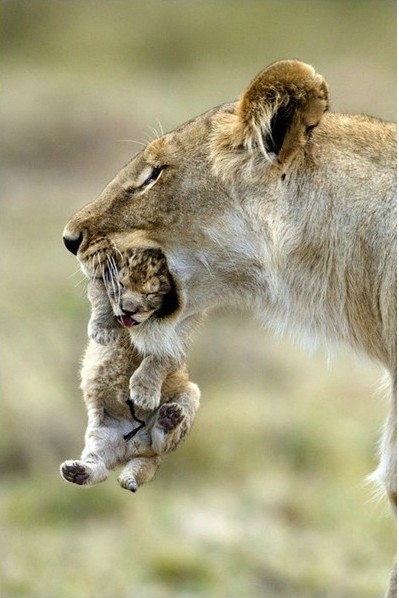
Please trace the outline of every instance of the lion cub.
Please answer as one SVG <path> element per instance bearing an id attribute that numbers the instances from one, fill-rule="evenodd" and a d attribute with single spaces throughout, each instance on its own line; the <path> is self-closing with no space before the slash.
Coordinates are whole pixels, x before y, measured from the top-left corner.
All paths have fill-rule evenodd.
<path id="1" fill-rule="evenodd" d="M 171 361 L 163 362 L 150 355 L 142 358 L 132 343 L 128 330 L 151 318 L 162 317 L 172 309 L 174 286 L 162 250 L 154 248 L 134 248 L 127 251 L 124 255 L 109 259 L 107 269 L 103 269 L 103 279 L 92 280 L 89 284 L 88 293 L 92 308 L 88 331 L 91 338 L 84 359 L 81 374 L 81 384 L 88 413 L 88 425 L 85 436 L 85 447 L 79 460 L 68 460 L 61 464 L 60 471 L 65 480 L 75 484 L 90 486 L 106 480 L 111 470 L 118 465 L 125 465 L 118 481 L 122 487 L 134 492 L 142 484 L 152 479 L 160 463 L 162 455 L 175 449 L 192 427 L 195 414 L 199 406 L 199 388 L 189 381 L 187 367 Z"/>

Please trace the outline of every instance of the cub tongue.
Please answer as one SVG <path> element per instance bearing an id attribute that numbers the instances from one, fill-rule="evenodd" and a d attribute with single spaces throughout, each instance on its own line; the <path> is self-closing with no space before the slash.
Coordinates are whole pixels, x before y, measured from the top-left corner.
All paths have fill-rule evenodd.
<path id="1" fill-rule="evenodd" d="M 118 319 L 119 323 L 124 327 L 131 327 L 137 324 L 130 315 L 124 315 L 123 316 L 119 316 Z"/>

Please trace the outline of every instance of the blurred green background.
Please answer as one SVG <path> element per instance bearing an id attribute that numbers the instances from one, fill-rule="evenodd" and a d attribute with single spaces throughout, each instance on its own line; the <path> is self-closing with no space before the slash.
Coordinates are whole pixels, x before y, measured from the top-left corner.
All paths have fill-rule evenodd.
<path id="1" fill-rule="evenodd" d="M 383 500 L 379 502 L 363 480 L 377 466 L 376 446 L 388 405 L 378 389 L 381 368 L 343 349 L 329 362 L 323 353 L 308 356 L 286 342 L 269 337 L 246 313 L 213 313 L 196 339 L 190 358 L 192 377 L 202 388 L 202 404 L 193 432 L 184 445 L 164 462 L 155 480 L 133 496 L 117 487 L 116 478 L 88 491 L 65 484 L 58 475 L 58 462 L 80 455 L 87 418 L 78 387 L 78 371 L 85 342 L 88 306 L 77 264 L 62 246 L 61 234 L 68 217 L 80 206 L 92 200 L 139 147 L 134 141 L 152 138 L 160 122 L 165 131 L 214 105 L 237 98 L 250 79 L 272 60 L 293 57 L 312 63 L 328 80 L 334 111 L 365 112 L 391 120 L 395 118 L 395 3 L 391 1 L 163 1 L 1 1 L 1 100 L 2 178 L 1 186 L 2 292 L 0 316 L 4 339 L 2 346 L 1 527 L 4 552 L 0 561 L 3 597 L 56 598 L 184 598 L 202 596 L 230 598 L 368 598 L 382 596 L 394 550 L 394 523 Z"/>

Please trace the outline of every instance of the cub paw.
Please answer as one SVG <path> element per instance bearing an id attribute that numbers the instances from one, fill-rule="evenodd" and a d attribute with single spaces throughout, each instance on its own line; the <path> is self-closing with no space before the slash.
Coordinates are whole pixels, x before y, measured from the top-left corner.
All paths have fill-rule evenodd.
<path id="1" fill-rule="evenodd" d="M 81 461 L 68 460 L 61 464 L 60 469 L 61 476 L 67 481 L 79 485 L 85 485 L 88 483 L 91 473 L 91 471 L 85 463 Z"/>
<path id="2" fill-rule="evenodd" d="M 157 421 L 157 426 L 164 430 L 167 433 L 173 430 L 183 421 L 184 417 L 184 411 L 182 407 L 176 403 L 168 403 L 161 406 L 159 410 Z"/>
<path id="3" fill-rule="evenodd" d="M 108 345 L 114 343 L 118 338 L 120 334 L 121 330 L 118 328 L 102 328 L 89 325 L 88 330 L 88 336 L 97 343 L 103 345 Z"/>
<path id="4" fill-rule="evenodd" d="M 160 389 L 144 382 L 140 380 L 133 379 L 130 383 L 130 397 L 134 404 L 146 411 L 153 411 L 159 406 L 161 394 Z"/>
<path id="5" fill-rule="evenodd" d="M 185 417 L 184 409 L 179 405 L 175 403 L 165 403 L 159 410 L 156 421 L 151 433 L 152 449 L 159 455 L 173 451 L 183 439 L 186 435 L 187 431 L 187 427 L 184 423 Z"/>
<path id="6" fill-rule="evenodd" d="M 124 475 L 122 474 L 118 477 L 118 481 L 121 487 L 132 492 L 136 492 L 138 488 L 138 484 L 135 478 L 131 475 Z"/>

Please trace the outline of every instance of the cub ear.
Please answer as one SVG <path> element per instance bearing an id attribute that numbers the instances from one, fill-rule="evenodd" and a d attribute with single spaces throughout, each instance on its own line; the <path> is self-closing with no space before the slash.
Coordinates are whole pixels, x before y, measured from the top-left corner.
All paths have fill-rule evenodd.
<path id="1" fill-rule="evenodd" d="M 257 146 L 268 159 L 277 157 L 279 162 L 284 162 L 305 145 L 313 128 L 317 126 L 324 112 L 328 110 L 328 91 L 327 86 L 322 76 L 316 73 L 312 66 L 293 60 L 283 60 L 272 64 L 265 69 L 252 81 L 239 100 L 237 112 L 241 143 L 249 149 Z"/>

